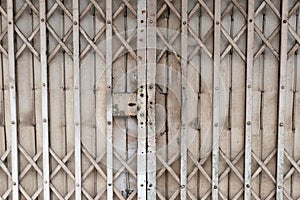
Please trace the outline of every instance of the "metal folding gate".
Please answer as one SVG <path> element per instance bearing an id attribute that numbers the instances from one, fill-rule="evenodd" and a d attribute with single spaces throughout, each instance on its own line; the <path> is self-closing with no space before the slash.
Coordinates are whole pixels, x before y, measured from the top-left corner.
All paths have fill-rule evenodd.
<path id="1" fill-rule="evenodd" d="M 182 199 L 300 199 L 300 4 L 299 0 L 90 0 L 1 0 L 0 13 L 0 125 L 0 199 L 109 199 Z"/>

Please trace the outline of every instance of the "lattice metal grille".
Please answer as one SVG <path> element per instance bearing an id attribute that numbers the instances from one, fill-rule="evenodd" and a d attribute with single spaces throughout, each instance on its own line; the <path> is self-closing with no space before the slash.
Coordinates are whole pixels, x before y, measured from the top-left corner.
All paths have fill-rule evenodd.
<path id="1" fill-rule="evenodd" d="M 0 199 L 211 199 L 299 199 L 300 165 L 300 101 L 299 97 L 300 79 L 300 2 L 296 0 L 213 0 L 104 0 L 2 0 L 0 6 L 0 102 Z"/>

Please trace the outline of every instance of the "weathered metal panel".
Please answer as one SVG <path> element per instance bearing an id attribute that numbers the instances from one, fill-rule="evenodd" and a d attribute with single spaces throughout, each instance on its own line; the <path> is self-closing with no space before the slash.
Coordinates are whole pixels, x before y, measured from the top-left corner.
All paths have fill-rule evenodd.
<path id="1" fill-rule="evenodd" d="M 300 110 L 299 90 L 300 84 L 300 2 L 296 0 L 148 0 L 48 0 L 2 0 L 0 4 L 0 69 L 0 199 L 181 199 L 300 199 Z"/>

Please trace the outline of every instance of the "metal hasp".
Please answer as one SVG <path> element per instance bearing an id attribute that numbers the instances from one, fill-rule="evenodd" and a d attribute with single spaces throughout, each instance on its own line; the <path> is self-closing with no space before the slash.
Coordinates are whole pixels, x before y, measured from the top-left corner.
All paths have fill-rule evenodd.
<path id="1" fill-rule="evenodd" d="M 136 116 L 138 107 L 136 103 L 137 99 L 136 93 L 114 93 L 113 96 L 113 116 L 116 117 L 125 117 Z"/>

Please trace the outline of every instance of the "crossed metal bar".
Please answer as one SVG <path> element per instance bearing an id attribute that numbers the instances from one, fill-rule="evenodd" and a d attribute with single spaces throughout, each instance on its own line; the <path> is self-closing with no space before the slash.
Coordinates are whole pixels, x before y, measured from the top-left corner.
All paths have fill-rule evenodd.
<path id="1" fill-rule="evenodd" d="M 255 54 L 254 58 L 257 59 L 267 47 L 278 60 L 279 58 L 279 52 L 273 46 L 271 42 L 280 32 L 280 25 L 276 27 L 269 37 L 266 37 L 262 31 L 255 24 L 255 31 L 263 43 L 262 45 Z M 229 52 L 233 47 L 242 59 L 246 61 L 245 53 L 238 47 L 237 42 L 243 34 L 246 34 L 247 26 L 245 23 L 235 36 L 231 38 L 228 32 L 222 27 L 222 32 L 229 43 L 221 55 L 222 60 Z M 195 40 L 198 45 L 194 49 L 190 55 L 189 60 L 193 58 L 201 47 L 208 57 L 212 58 L 212 54 L 205 45 L 205 43 L 211 35 L 213 31 L 213 25 L 201 40 L 190 26 L 189 28 L 189 32 Z M 157 59 L 161 59 L 163 55 L 167 50 L 173 53 L 177 59 L 179 54 L 172 45 L 180 34 L 178 34 L 181 26 L 176 29 L 174 34 L 170 36 L 170 40 L 166 39 L 161 32 L 157 30 L 158 37 L 160 37 L 164 44 L 163 48 L 158 54 Z M 244 179 L 242 175 L 235 166 L 244 153 L 243 150 L 239 153 L 237 157 L 230 161 L 220 149 L 220 154 L 227 164 L 228 166 L 222 174 L 220 181 L 221 181 L 228 175 L 229 171 L 233 171 L 241 182 L 242 187 Z M 268 168 L 267 165 L 271 159 L 276 153 L 276 148 L 268 156 L 265 161 L 261 161 L 253 151 L 252 156 L 257 162 L 259 166 L 252 175 L 252 179 L 256 178 L 263 170 L 274 183 L 277 181 Z M 168 161 L 164 161 L 158 154 L 157 158 L 163 165 L 165 167 L 158 172 L 157 177 L 158 178 L 167 170 L 179 185 L 179 177 L 170 166 L 174 162 L 179 159 L 179 155 L 174 156 Z M 189 175 L 188 179 L 190 180 L 197 171 L 199 170 L 209 182 L 211 182 L 211 178 L 202 166 L 205 160 L 197 161 L 196 157 L 194 157 L 190 151 L 188 154 L 196 166 Z M 195 12 L 201 7 L 205 10 L 209 17 L 214 21 L 214 16 L 212 11 L 208 7 L 204 1 L 198 0 L 198 2 L 190 12 L 188 16 L 190 20 Z M 232 0 L 222 14 L 222 18 L 236 6 L 245 19 L 246 24 L 247 22 L 247 13 L 237 0 Z M 285 176 L 285 180 L 289 178 L 296 171 L 300 173 L 300 169 L 299 165 L 300 161 L 295 161 L 285 150 L 285 155 L 291 163 L 292 167 Z M 255 13 L 255 17 L 259 15 L 263 8 L 268 5 L 272 9 L 279 19 L 281 19 L 280 13 L 271 0 L 266 0 L 260 4 Z M 300 37 L 290 24 L 289 26 L 289 31 L 294 38 L 296 42 L 290 50 L 287 57 L 289 57 L 295 53 L 300 45 Z M 165 0 L 165 3 L 157 13 L 158 18 L 164 11 L 168 7 L 179 20 L 181 16 L 180 14 L 169 0 Z M 293 15 L 300 6 L 300 2 L 298 2 L 289 10 L 289 17 Z M 244 188 L 243 187 L 234 195 L 233 199 L 237 199 L 242 195 Z M 174 192 L 170 199 L 174 199 L 179 193 L 179 189 Z M 211 192 L 210 188 L 205 195 L 201 198 L 206 199 Z M 196 198 L 188 189 L 188 194 L 192 200 Z M 275 190 L 268 195 L 267 199 L 272 198 L 275 194 Z M 253 189 L 252 193 L 255 199 L 260 199 Z M 286 190 L 284 194 L 288 199 L 292 199 Z M 162 194 L 158 191 L 158 197 L 161 199 L 165 199 Z M 222 199 L 227 199 L 221 192 L 220 195 Z"/>

